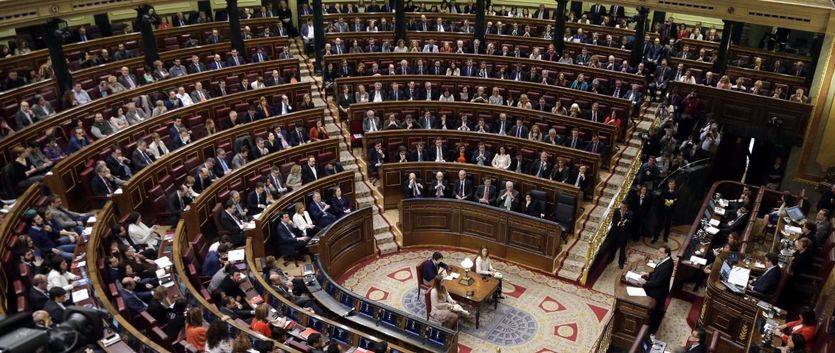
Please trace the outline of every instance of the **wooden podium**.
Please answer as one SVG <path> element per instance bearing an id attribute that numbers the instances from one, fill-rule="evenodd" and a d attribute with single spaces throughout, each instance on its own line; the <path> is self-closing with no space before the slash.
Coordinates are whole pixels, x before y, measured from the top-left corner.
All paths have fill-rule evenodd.
<path id="1" fill-rule="evenodd" d="M 656 300 L 647 296 L 631 296 L 627 294 L 627 284 L 624 279 L 626 272 L 631 271 L 639 272 L 645 264 L 645 260 L 637 260 L 632 262 L 624 269 L 620 275 L 619 280 L 615 281 L 615 306 L 613 320 L 613 325 L 611 343 L 611 347 L 620 348 L 627 351 L 641 334 L 641 329 L 645 324 L 648 325 L 650 321 L 650 313 L 656 304 Z"/>

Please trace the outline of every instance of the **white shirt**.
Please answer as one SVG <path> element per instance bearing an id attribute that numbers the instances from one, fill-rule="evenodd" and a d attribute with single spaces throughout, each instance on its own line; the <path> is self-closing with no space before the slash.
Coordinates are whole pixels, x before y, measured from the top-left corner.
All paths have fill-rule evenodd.
<path id="1" fill-rule="evenodd" d="M 486 275 L 491 275 L 495 271 L 489 258 L 484 259 L 480 256 L 478 256 L 475 261 L 475 272 L 479 274 Z"/>
<path id="2" fill-rule="evenodd" d="M 156 247 L 159 239 L 153 232 L 150 227 L 141 222 L 137 224 L 130 224 L 128 227 L 128 233 L 131 239 L 134 243 L 138 245 L 145 244 L 152 247 Z"/>
<path id="3" fill-rule="evenodd" d="M 187 106 L 193 105 L 194 103 L 189 94 L 185 93 L 181 94 L 178 93 L 176 96 L 181 102 L 184 107 Z"/>
<path id="4" fill-rule="evenodd" d="M 511 159 L 509 154 L 502 155 L 498 154 L 496 154 L 493 159 L 492 162 L 492 166 L 496 168 L 503 169 L 507 170 L 510 166 L 511 162 Z"/>
<path id="5" fill-rule="evenodd" d="M 152 141 L 148 146 L 151 153 L 155 158 L 159 158 L 159 157 L 168 153 L 169 153 L 169 151 L 167 147 L 161 139 L 158 144 L 157 141 Z"/>
<path id="6" fill-rule="evenodd" d="M 307 230 L 311 228 L 316 227 L 315 226 L 307 211 L 304 211 L 302 214 L 294 213 L 292 220 L 295 227 L 301 231 L 303 235 L 307 236 Z"/>
<path id="7" fill-rule="evenodd" d="M 68 271 L 64 272 L 64 274 L 59 273 L 57 270 L 53 269 L 48 273 L 47 280 L 48 278 L 47 290 L 48 290 L 54 287 L 60 287 L 68 291 L 71 291 L 73 287 L 71 282 L 79 278 L 75 275 Z"/>

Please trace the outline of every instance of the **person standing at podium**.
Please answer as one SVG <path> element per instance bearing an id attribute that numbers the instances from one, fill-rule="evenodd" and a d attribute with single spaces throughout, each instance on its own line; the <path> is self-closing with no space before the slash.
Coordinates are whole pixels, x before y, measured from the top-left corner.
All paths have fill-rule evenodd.
<path id="1" fill-rule="evenodd" d="M 656 333 L 665 312 L 666 300 L 669 293 L 670 283 L 673 272 L 673 261 L 671 258 L 671 251 L 669 247 L 665 245 L 658 248 L 658 257 L 654 269 L 651 273 L 644 275 L 647 279 L 642 279 L 642 286 L 648 296 L 656 300 L 656 303 L 650 314 L 650 333 Z"/>

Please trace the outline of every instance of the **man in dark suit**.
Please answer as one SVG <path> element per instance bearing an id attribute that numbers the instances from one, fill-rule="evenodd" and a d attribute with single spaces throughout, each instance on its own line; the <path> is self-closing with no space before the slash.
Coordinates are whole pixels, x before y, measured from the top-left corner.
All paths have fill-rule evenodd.
<path id="1" fill-rule="evenodd" d="M 494 204 L 497 196 L 497 188 L 492 185 L 492 179 L 488 178 L 484 178 L 483 184 L 478 187 L 475 194 L 475 200 L 481 204 L 490 205 Z"/>
<path id="2" fill-rule="evenodd" d="M 306 236 L 301 236 L 294 226 L 290 219 L 290 215 L 284 212 L 281 216 L 280 221 L 276 225 L 273 233 L 277 235 L 277 239 L 274 240 L 279 249 L 279 254 L 285 258 L 285 260 L 292 259 L 297 259 L 306 246 L 310 238 Z"/>
<path id="3" fill-rule="evenodd" d="M 766 256 L 766 270 L 761 275 L 757 277 L 749 287 L 750 290 L 763 297 L 771 297 L 775 292 L 781 279 L 782 275 L 781 269 L 778 265 L 779 261 L 779 257 L 774 253 L 768 253 Z"/>
<path id="4" fill-rule="evenodd" d="M 592 135 L 592 140 L 586 144 L 585 148 L 587 151 L 601 155 L 605 155 L 608 151 L 607 146 L 605 142 L 601 141 L 599 135 Z"/>
<path id="5" fill-rule="evenodd" d="M 305 184 L 316 180 L 322 176 L 322 172 L 318 165 L 317 166 L 316 160 L 314 156 L 310 156 L 307 163 L 302 166 L 302 180 Z"/>
<path id="6" fill-rule="evenodd" d="M 585 149 L 585 143 L 579 135 L 579 129 L 574 128 L 576 129 L 572 129 L 570 137 L 564 140 L 564 146 L 576 149 Z"/>
<path id="7" fill-rule="evenodd" d="M 266 208 L 269 203 L 267 199 L 267 194 L 265 184 L 262 182 L 257 182 L 254 190 L 250 192 L 247 196 L 247 207 L 249 214 L 255 215 L 261 213 Z"/>
<path id="8" fill-rule="evenodd" d="M 182 183 L 177 189 L 169 198 L 168 203 L 168 211 L 173 214 L 172 219 L 173 220 L 179 219 L 182 212 L 186 211 L 192 201 L 191 197 L 189 196 L 189 192 L 186 185 Z"/>
<path id="9" fill-rule="evenodd" d="M 111 182 L 111 177 L 110 170 L 106 167 L 102 166 L 98 166 L 96 170 L 97 175 L 91 179 L 90 184 L 90 188 L 92 196 L 99 197 L 106 197 L 111 195 L 115 191 L 117 187 Z"/>
<path id="10" fill-rule="evenodd" d="M 637 190 L 633 190 L 628 197 L 629 209 L 633 210 L 633 219 L 631 232 L 633 241 L 637 241 L 647 233 L 649 228 L 647 226 L 649 220 L 650 213 L 654 204 L 652 195 L 649 190 L 645 185 L 641 185 Z"/>
<path id="11" fill-rule="evenodd" d="M 421 279 L 424 284 L 428 284 L 432 282 L 440 274 L 444 275 L 448 266 L 442 262 L 444 256 L 439 252 L 434 252 L 431 258 L 425 261 L 420 265 L 421 269 Z"/>
<path id="12" fill-rule="evenodd" d="M 150 292 L 140 292 L 136 291 L 137 283 L 133 277 L 126 277 L 121 280 L 121 288 L 118 289 L 119 294 L 123 299 L 126 307 L 135 315 L 147 310 L 148 304 L 140 297 L 148 298 L 151 296 Z"/>
<path id="13" fill-rule="evenodd" d="M 678 194 L 675 180 L 669 180 L 668 183 L 667 188 L 661 192 L 658 202 L 656 217 L 658 224 L 652 242 L 655 244 L 663 230 L 664 236 L 663 238 L 665 243 L 668 241 L 669 234 L 673 218 L 673 214 L 677 206 Z"/>
<path id="14" fill-rule="evenodd" d="M 227 59 L 227 67 L 238 66 L 246 63 L 244 57 L 240 55 L 236 49 L 231 49 L 230 54 Z"/>
<path id="15" fill-rule="evenodd" d="M 533 163 L 529 167 L 528 174 L 538 177 L 545 177 L 549 175 L 550 169 L 550 164 L 548 161 L 548 153 L 544 151 L 541 151 L 539 160 Z"/>
<path id="16" fill-rule="evenodd" d="M 626 202 L 621 202 L 620 207 L 614 211 L 610 230 L 609 231 L 609 237 L 615 245 L 618 253 L 618 264 L 619 268 L 623 269 L 627 258 L 626 249 L 629 237 L 629 232 L 632 222 L 632 214 Z"/>
<path id="17" fill-rule="evenodd" d="M 218 70 L 222 69 L 227 66 L 226 65 L 222 60 L 220 55 L 219 54 L 215 54 L 213 60 L 209 63 L 208 68 L 211 70 Z"/>
<path id="18" fill-rule="evenodd" d="M 517 119 L 516 124 L 512 127 L 510 128 L 509 135 L 515 137 L 520 138 L 527 139 L 528 135 L 528 129 L 523 123 L 521 119 Z"/>
<path id="19" fill-rule="evenodd" d="M 243 245 L 245 241 L 243 233 L 243 228 L 245 227 L 245 223 L 236 216 L 236 205 L 234 201 L 230 199 L 225 203 L 225 209 L 220 212 L 220 225 L 222 229 L 230 233 L 230 238 L 235 246 Z"/>
<path id="20" fill-rule="evenodd" d="M 48 290 L 47 289 L 47 276 L 43 274 L 38 274 L 33 277 L 32 282 L 32 287 L 28 296 L 29 302 L 30 310 L 35 311 L 43 309 L 45 305 L 50 299 Z"/>
<path id="21" fill-rule="evenodd" d="M 588 172 L 588 165 L 579 165 L 576 172 L 572 173 L 565 182 L 578 187 L 582 191 L 586 190 L 589 184 L 591 177 Z"/>
<path id="22" fill-rule="evenodd" d="M 589 12 L 590 14 L 590 19 L 592 20 L 592 24 L 596 24 L 594 25 L 600 24 L 602 16 L 604 16 L 607 14 L 607 10 L 605 6 L 601 4 L 596 4 L 592 5 Z"/>
<path id="23" fill-rule="evenodd" d="M 691 331 L 691 335 L 688 338 L 685 345 L 683 353 L 707 353 L 708 348 L 706 344 L 706 332 L 701 328 L 696 328 Z"/>
<path id="24" fill-rule="evenodd" d="M 454 190 L 455 199 L 462 200 L 469 200 L 472 196 L 472 182 L 467 179 L 467 174 L 465 170 L 460 170 L 458 173 L 458 179 L 455 183 Z"/>
<path id="25" fill-rule="evenodd" d="M 434 146 L 429 150 L 428 161 L 442 162 L 446 162 L 448 158 L 446 148 L 443 144 L 443 141 L 439 138 L 435 140 Z"/>
<path id="26" fill-rule="evenodd" d="M 252 56 L 251 58 L 251 62 L 256 63 L 264 62 L 265 61 L 269 61 L 270 59 L 269 55 L 266 53 L 264 51 L 261 47 L 257 47 L 256 51 Z"/>
<path id="27" fill-rule="evenodd" d="M 15 122 L 15 129 L 21 129 L 27 126 L 34 124 L 38 120 L 34 112 L 30 108 L 29 103 L 23 100 L 20 104 L 20 109 L 16 112 L 14 120 Z"/>
<path id="28" fill-rule="evenodd" d="M 665 245 L 658 249 L 658 258 L 656 261 L 656 265 L 652 272 L 645 276 L 646 280 L 642 278 L 642 286 L 648 296 L 656 300 L 656 304 L 650 314 L 650 332 L 655 334 L 663 317 L 665 309 L 666 301 L 669 291 L 670 283 L 673 272 L 674 265 L 669 247 Z"/>
<path id="29" fill-rule="evenodd" d="M 492 155 L 490 151 L 486 149 L 486 145 L 482 142 L 479 142 L 477 150 L 472 153 L 470 160 L 471 163 L 482 166 L 490 166 L 492 162 Z"/>
<path id="30" fill-rule="evenodd" d="M 404 198 L 419 198 L 424 197 L 425 193 L 424 189 L 424 185 L 418 180 L 415 173 L 410 173 L 407 180 L 403 184 L 403 192 Z"/>
<path id="31" fill-rule="evenodd" d="M 65 289 L 61 287 L 57 286 L 49 289 L 49 300 L 44 305 L 42 309 L 48 312 L 54 323 L 59 323 L 63 322 L 64 318 L 65 307 L 63 304 L 67 299 L 67 293 Z"/>
<path id="32" fill-rule="evenodd" d="M 154 156 L 148 153 L 147 146 L 147 142 L 140 139 L 137 143 L 136 147 L 132 154 L 131 162 L 135 169 L 139 170 L 149 165 L 154 161 Z"/>
<path id="33" fill-rule="evenodd" d="M 202 63 L 197 55 L 192 55 L 191 59 L 191 63 L 188 66 L 188 72 L 191 73 L 197 73 L 201 72 L 206 71 L 206 66 Z"/>
<path id="34" fill-rule="evenodd" d="M 740 234 L 744 231 L 748 224 L 750 219 L 750 213 L 745 205 L 743 205 L 738 208 L 736 216 L 734 219 L 729 220 L 725 226 L 721 228 L 726 234 L 735 233 Z M 725 245 L 723 244 L 713 244 L 718 246 Z"/>
<path id="35" fill-rule="evenodd" d="M 317 191 L 314 191 L 307 208 L 312 219 L 318 227 L 322 228 L 336 221 L 336 217 L 331 212 L 331 206 L 322 200 L 321 194 Z"/>
<path id="36" fill-rule="evenodd" d="M 444 172 L 439 171 L 435 174 L 436 178 L 432 182 L 428 191 L 431 196 L 438 198 L 444 198 L 448 197 L 449 193 L 449 187 L 447 182 L 444 178 Z"/>

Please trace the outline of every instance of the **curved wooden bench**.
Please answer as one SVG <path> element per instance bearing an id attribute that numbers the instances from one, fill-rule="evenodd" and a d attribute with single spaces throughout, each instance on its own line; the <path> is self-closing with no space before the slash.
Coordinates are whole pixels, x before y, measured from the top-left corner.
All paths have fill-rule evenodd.
<path id="1" fill-rule="evenodd" d="M 570 107 L 571 103 L 576 103 L 583 109 L 588 109 L 594 101 L 599 103 L 601 112 L 607 115 L 611 109 L 620 119 L 625 119 L 632 108 L 632 103 L 625 99 L 617 98 L 564 87 L 528 82 L 471 77 L 423 75 L 387 75 L 385 76 L 368 76 L 337 78 L 333 90 L 333 97 L 339 97 L 341 86 L 348 85 L 352 88 L 350 92 L 357 92 L 357 85 L 364 84 L 368 92 L 372 91 L 373 84 L 379 82 L 386 91 L 391 87 L 391 83 L 396 82 L 402 87 L 407 87 L 407 82 L 414 81 L 418 87 L 424 87 L 424 82 L 430 82 L 441 90 L 448 88 L 454 96 L 463 86 L 469 87 L 469 91 L 474 94 L 477 87 L 485 87 L 485 93 L 489 95 L 491 88 L 495 87 L 499 88 L 502 95 L 507 98 L 508 94 L 512 95 L 516 100 L 522 94 L 526 94 L 533 105 L 541 96 L 545 97 L 548 104 L 553 105 L 558 98 L 563 106 Z"/>
<path id="2" fill-rule="evenodd" d="M 597 184 L 601 165 L 600 156 L 593 153 L 560 146 L 502 135 L 452 130 L 402 130 L 388 130 L 366 133 L 363 138 L 363 146 L 365 154 L 372 148 L 376 142 L 382 142 L 383 148 L 387 150 L 388 155 L 396 155 L 398 146 L 411 146 L 419 142 L 425 143 L 427 153 L 433 149 L 435 139 L 439 138 L 443 140 L 447 149 L 454 151 L 457 157 L 456 146 L 460 144 L 468 145 L 468 157 L 476 148 L 479 143 L 484 142 L 493 153 L 498 152 L 498 147 L 505 147 L 511 156 L 521 153 L 525 161 L 539 160 L 539 153 L 544 151 L 550 155 L 549 163 L 553 164 L 556 158 L 562 158 L 569 164 L 587 166 L 589 182 L 586 190 L 580 190 L 589 195 Z M 563 186 L 575 187 L 569 184 L 554 181 L 525 174 L 527 176 Z M 441 164 L 450 166 L 443 169 L 455 168 L 462 165 L 475 166 L 469 163 L 454 163 L 450 162 Z M 519 173 L 506 171 L 515 175 Z M 387 201 L 386 205 L 393 205 Z M 385 163 L 386 166 L 393 163 Z M 370 157 L 366 157 L 370 162 Z"/>
<path id="3" fill-rule="evenodd" d="M 262 96 L 270 97 L 273 102 L 283 94 L 287 95 L 292 104 L 301 101 L 301 96 L 311 90 L 308 83 L 295 83 L 268 87 L 263 89 L 240 92 L 221 97 L 212 98 L 204 102 L 173 110 L 161 115 L 147 119 L 139 124 L 131 125 L 124 130 L 92 143 L 86 147 L 66 157 L 51 168 L 52 175 L 48 175 L 44 181 L 64 200 L 65 204 L 82 208 L 86 205 L 84 201 L 86 176 L 91 173 L 91 161 L 103 158 L 114 144 L 126 148 L 124 156 L 129 156 L 138 139 L 145 139 L 154 132 L 159 132 L 168 146 L 171 142 L 166 140 L 171 120 L 177 117 L 182 118 L 184 125 L 194 131 L 199 131 L 205 119 L 213 119 L 219 128 L 228 116 L 228 112 L 232 109 L 245 111 L 250 101 Z M 193 143 L 200 143 L 199 134 Z"/>
<path id="4" fill-rule="evenodd" d="M 109 202 L 96 214 L 97 220 L 93 227 L 93 231 L 90 236 L 86 246 L 87 247 L 86 258 L 88 277 L 93 288 L 94 293 L 92 294 L 109 314 L 117 321 L 122 330 L 121 334 L 125 333 L 141 342 L 141 344 L 159 353 L 166 353 L 174 351 L 164 347 L 156 340 L 144 334 L 135 326 L 133 322 L 121 314 L 118 308 L 111 300 L 110 291 L 104 283 L 102 276 L 103 274 L 99 267 L 104 268 L 105 258 L 102 241 L 111 233 L 111 225 L 118 223 L 118 218 L 113 202 Z"/>
<path id="5" fill-rule="evenodd" d="M 349 122 L 352 134 L 362 134 L 362 122 L 368 110 L 373 110 L 384 126 L 389 114 L 395 113 L 401 121 L 404 116 L 410 114 L 416 119 L 423 116 L 423 112 L 429 111 L 436 115 L 447 114 L 448 118 L 460 120 L 461 116 L 468 116 L 468 121 L 475 122 L 483 118 L 490 128 L 499 120 L 499 114 L 506 113 L 509 124 L 515 124 L 515 119 L 521 119 L 529 126 L 538 124 L 545 137 L 551 128 L 555 129 L 558 135 L 565 137 L 570 136 L 570 131 L 576 129 L 580 130 L 580 136 L 587 140 L 592 136 L 597 135 L 610 146 L 607 154 L 601 155 L 602 165 L 607 165 L 611 157 L 613 144 L 617 140 L 618 132 L 614 126 L 594 122 L 584 119 L 576 118 L 550 113 L 501 105 L 463 102 L 420 102 L 419 107 L 415 107 L 415 103 L 407 101 L 389 101 L 378 103 L 356 103 L 351 105 L 349 109 Z"/>
<path id="6" fill-rule="evenodd" d="M 416 162 L 408 162 L 406 163 L 393 163 L 383 164 L 380 168 L 380 190 L 384 197 L 384 208 L 388 210 L 397 207 L 403 198 L 403 182 L 407 180 L 409 173 L 415 173 L 419 179 L 425 183 L 430 180 L 434 180 L 435 173 L 439 171 L 444 172 L 446 181 L 457 180 L 457 173 L 462 169 L 469 175 L 474 186 L 482 185 L 485 178 L 490 178 L 494 180 L 493 186 L 500 190 L 504 188 L 503 181 L 513 181 L 515 190 L 523 194 L 536 189 L 545 192 L 545 206 L 546 214 L 551 214 L 557 204 L 563 201 L 573 200 L 575 205 L 579 204 L 581 190 L 572 185 L 535 177 L 530 175 L 470 164 L 456 163 Z M 579 209 L 574 209 L 575 218 L 579 215 Z"/>
<path id="7" fill-rule="evenodd" d="M 566 78 L 571 82 L 578 73 L 588 77 L 587 83 L 596 78 L 602 80 L 605 86 L 612 86 L 606 82 L 613 83 L 617 79 L 624 83 L 623 88 L 625 92 L 632 83 L 643 86 L 645 82 L 644 76 L 584 66 L 560 63 L 552 61 L 479 54 L 427 53 L 350 53 L 352 54 L 330 55 L 324 56 L 325 65 L 332 62 L 335 68 L 339 68 L 343 60 L 347 61 L 350 67 L 355 67 L 360 62 L 365 63 L 366 67 L 370 67 L 370 63 L 378 63 L 381 69 L 386 68 L 390 62 L 396 67 L 401 60 L 406 60 L 410 62 L 410 68 L 414 68 L 414 62 L 420 58 L 427 64 L 439 59 L 443 63 L 455 63 L 458 68 L 463 70 L 468 60 L 473 60 L 475 68 L 484 61 L 491 70 L 502 65 L 509 69 L 520 63 L 524 69 L 540 68 L 553 73 L 555 78 L 557 73 L 567 73 Z"/>
<path id="8" fill-rule="evenodd" d="M 192 201 L 191 208 L 182 214 L 182 218 L 186 224 L 189 240 L 193 240 L 198 233 L 209 234 L 214 227 L 212 223 L 212 211 L 216 204 L 223 202 L 227 199 L 230 191 L 235 190 L 239 191 L 248 188 L 266 175 L 268 170 L 275 165 L 281 167 L 285 176 L 288 168 L 294 164 L 306 161 L 308 156 L 316 156 L 319 163 L 330 160 L 335 160 L 339 155 L 339 148 L 338 139 L 332 138 L 331 139 L 318 141 L 279 151 L 249 162 L 244 166 L 216 180 L 197 197 Z"/>
<path id="9" fill-rule="evenodd" d="M 17 266 L 17 260 L 12 251 L 14 245 L 19 235 L 25 234 L 28 225 L 21 215 L 28 209 L 44 206 L 46 202 L 46 196 L 43 192 L 41 184 L 32 184 L 16 200 L 15 205 L 0 219 L 0 259 L 2 259 L 2 272 L 0 272 L 0 288 L 2 292 L 0 296 L 0 314 L 8 314 L 28 310 L 29 283 L 28 274 L 24 274 Z"/>
<path id="10" fill-rule="evenodd" d="M 398 206 L 403 234 L 403 246 L 464 248 L 471 252 L 477 252 L 485 246 L 496 256 L 519 264 L 549 273 L 557 269 L 557 256 L 561 250 L 562 234 L 560 226 L 554 222 L 514 212 L 508 212 L 499 208 L 474 202 L 450 199 L 421 198 L 402 200 Z"/>
<path id="11" fill-rule="evenodd" d="M 91 120 L 95 113 L 102 113 L 107 120 L 115 112 L 117 107 L 132 100 L 136 96 L 146 94 L 159 94 L 167 89 L 183 86 L 190 86 L 199 81 L 204 82 L 204 88 L 212 87 L 209 83 L 232 76 L 261 75 L 276 69 L 282 72 L 292 72 L 294 76 L 298 71 L 298 59 L 284 59 L 237 66 L 221 70 L 207 71 L 156 82 L 109 96 L 103 99 L 94 100 L 87 104 L 69 109 L 49 118 L 37 122 L 3 139 L 0 143 L 0 163 L 4 164 L 14 159 L 11 153 L 13 147 L 28 141 L 43 139 L 44 132 L 56 126 L 64 126 L 68 128 L 69 122 L 73 119 L 78 119 L 86 122 Z M 85 127 L 91 125 L 85 123 Z"/>
<path id="12" fill-rule="evenodd" d="M 194 175 L 194 171 L 206 158 L 215 156 L 215 152 L 219 147 L 230 153 L 234 153 L 233 147 L 238 139 L 249 137 L 254 141 L 255 137 L 263 137 L 266 141 L 266 136 L 275 126 L 290 127 L 297 121 L 307 121 L 321 116 L 322 112 L 318 109 L 312 109 L 240 125 L 196 141 L 184 147 L 163 156 L 150 165 L 135 173 L 126 185 L 122 186 L 123 193 L 111 196 L 114 202 L 122 214 L 138 211 L 147 217 L 164 212 L 167 205 L 168 197 L 184 179 L 188 175 Z"/>
<path id="13" fill-rule="evenodd" d="M 124 44 L 126 49 L 134 52 L 141 59 L 143 55 L 142 39 L 141 32 L 130 33 L 92 39 L 85 42 L 71 43 L 62 46 L 66 57 L 70 62 L 70 69 L 74 73 L 80 69 L 74 64 L 84 57 L 84 53 L 92 51 L 99 52 L 106 48 L 111 56 L 116 52 L 119 44 Z M 196 40 L 201 44 L 205 44 L 213 29 L 217 29 L 222 37 L 229 38 L 230 34 L 230 28 L 227 21 L 213 22 L 176 27 L 154 31 L 157 47 L 160 53 L 184 47 L 186 40 L 192 39 Z M 0 71 L 7 72 L 14 70 L 23 71 L 36 70 L 49 59 L 48 49 L 39 49 L 23 55 L 17 55 L 0 59 Z M 259 18 L 255 19 L 240 20 L 241 27 L 248 26 L 252 27 L 254 33 L 261 33 L 257 30 L 276 22 L 276 18 Z M 124 62 L 128 60 L 114 60 L 115 63 Z M 171 42 L 168 38 L 174 38 L 178 40 Z M 54 79 L 48 80 L 54 85 Z"/>

